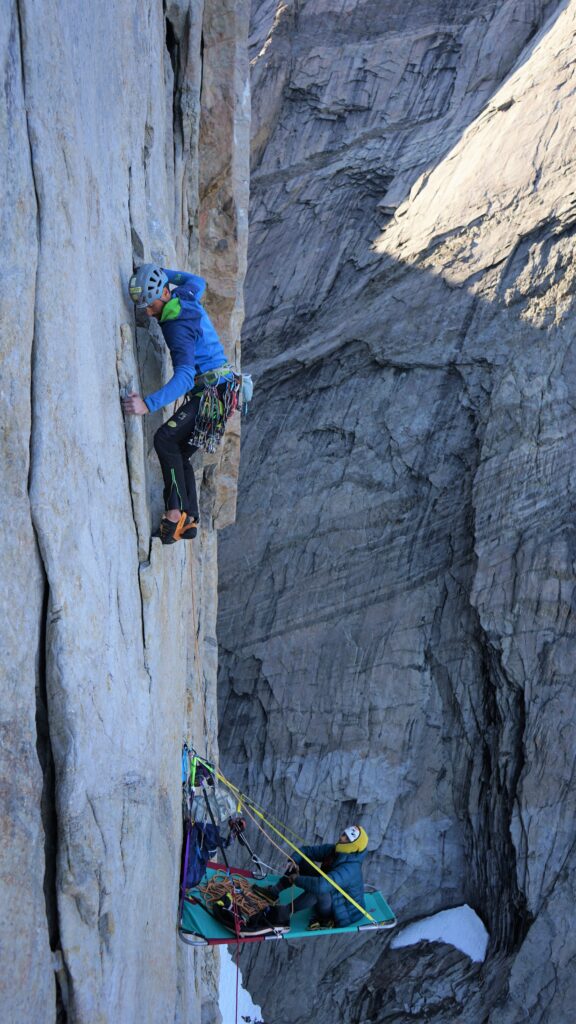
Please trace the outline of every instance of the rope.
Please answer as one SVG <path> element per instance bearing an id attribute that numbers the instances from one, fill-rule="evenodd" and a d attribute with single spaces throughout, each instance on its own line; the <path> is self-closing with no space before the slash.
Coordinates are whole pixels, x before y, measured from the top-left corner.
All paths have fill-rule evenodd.
<path id="1" fill-rule="evenodd" d="M 248 851 L 252 864 L 255 865 L 260 873 L 260 878 L 264 878 L 268 872 L 274 872 L 275 870 L 272 866 L 265 863 L 254 852 L 243 832 L 239 832 L 231 829 L 231 834 L 233 833 L 239 844 Z M 254 870 L 252 872 L 254 876 Z"/>
<path id="2" fill-rule="evenodd" d="M 253 808 L 258 816 L 285 842 L 304 860 L 331 885 L 350 903 L 370 921 L 375 924 L 377 923 L 370 913 L 356 901 L 340 886 L 313 861 L 289 839 L 271 824 L 261 812 Z M 238 793 L 237 788 L 224 777 L 218 769 L 215 769 L 215 773 L 218 779 L 232 792 Z M 269 840 L 272 841 L 268 835 Z"/>
<path id="3" fill-rule="evenodd" d="M 265 831 L 251 814 L 249 810 L 246 807 L 246 811 L 251 820 L 271 844 L 275 846 L 285 858 L 285 853 Z M 294 895 L 292 890 L 290 902 L 290 914 L 294 914 Z M 274 869 L 270 865 L 266 864 L 262 861 L 258 861 L 264 866 L 274 873 Z M 292 858 L 288 857 L 292 864 L 296 866 Z"/>
<path id="4" fill-rule="evenodd" d="M 237 810 L 239 814 L 242 809 L 243 804 L 247 804 L 252 807 L 255 813 L 260 812 L 264 816 L 264 808 L 259 803 L 242 791 L 232 783 L 227 783 L 237 801 Z M 305 845 L 305 839 L 284 823 L 271 814 L 268 814 L 268 819 L 280 826 L 300 843 Z M 197 754 L 199 760 L 212 770 L 214 766 L 206 762 Z"/>
<path id="5" fill-rule="evenodd" d="M 258 895 L 257 888 L 253 888 L 249 880 L 236 875 L 232 876 L 221 870 L 216 872 L 202 885 L 197 886 L 197 890 L 205 900 L 207 904 L 215 903 L 225 895 L 229 895 L 243 913 L 249 916 L 270 906 L 269 902 L 265 897 Z"/>
<path id="6" fill-rule="evenodd" d="M 251 820 L 270 843 L 281 853 L 283 857 L 288 856 L 283 849 L 277 845 L 270 835 L 266 832 L 254 817 L 251 810 L 264 820 L 266 820 L 263 814 L 259 810 L 257 804 L 244 794 L 241 794 L 242 799 L 238 803 L 238 810 L 242 810 L 242 803 L 248 816 Z M 219 779 L 225 783 L 235 796 L 241 792 L 232 784 L 225 781 L 223 776 L 219 775 L 218 771 L 215 766 L 210 765 L 197 755 L 198 761 L 208 767 L 213 770 Z M 271 865 L 266 864 L 257 857 L 256 860 L 272 871 L 274 870 Z"/>
<path id="7" fill-rule="evenodd" d="M 235 1024 L 238 1024 L 239 985 L 239 964 L 240 942 L 240 927 L 239 916 L 237 908 L 237 899 L 234 885 L 232 885 L 232 905 L 234 917 L 234 922 L 236 941 L 236 981 L 235 1004 Z"/>
<path id="8" fill-rule="evenodd" d="M 264 807 L 246 794 L 241 792 L 237 787 L 234 787 L 238 795 L 238 809 L 240 812 L 243 802 L 248 803 L 254 808 L 264 813 Z M 268 816 L 270 820 L 281 826 L 300 843 L 305 845 L 305 839 L 273 815 L 269 814 Z"/>
<path id="9" fill-rule="evenodd" d="M 268 821 L 264 814 L 254 806 L 250 798 L 246 798 L 255 814 L 278 836 L 310 866 L 333 887 L 364 916 L 373 924 L 377 923 L 370 913 L 355 900 L 332 878 L 326 873 L 300 849 L 278 829 Z M 237 799 L 242 796 L 241 791 L 222 774 L 215 766 L 206 764 L 202 758 L 198 757 L 199 761 L 214 771 L 216 776 L 229 790 Z M 261 826 L 257 825 L 269 841 L 279 849 L 277 845 Z M 248 811 L 252 821 L 256 823 Z"/>
<path id="10" fill-rule="evenodd" d="M 248 816 L 256 827 L 277 850 L 281 853 L 283 857 L 287 856 L 285 852 L 274 840 L 265 830 L 251 813 L 247 806 L 245 809 Z M 271 870 L 274 870 L 268 865 L 263 865 Z M 293 859 L 289 858 L 287 859 L 291 860 Z"/>
<path id="11" fill-rule="evenodd" d="M 236 981 L 235 1004 L 235 1024 L 238 1024 L 238 1015 L 239 993 L 239 964 L 240 944 L 240 940 L 237 935 L 236 962 Z"/>

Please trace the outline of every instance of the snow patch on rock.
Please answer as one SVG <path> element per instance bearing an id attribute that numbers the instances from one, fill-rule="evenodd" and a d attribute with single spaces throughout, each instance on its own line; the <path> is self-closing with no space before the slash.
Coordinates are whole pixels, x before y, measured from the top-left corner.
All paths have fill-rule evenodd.
<path id="1" fill-rule="evenodd" d="M 462 906 L 443 911 L 413 923 L 402 929 L 391 941 L 391 948 L 400 948 L 413 945 L 422 940 L 443 942 L 454 946 L 476 962 L 483 962 L 485 958 L 489 935 L 482 921 L 467 904 Z"/>

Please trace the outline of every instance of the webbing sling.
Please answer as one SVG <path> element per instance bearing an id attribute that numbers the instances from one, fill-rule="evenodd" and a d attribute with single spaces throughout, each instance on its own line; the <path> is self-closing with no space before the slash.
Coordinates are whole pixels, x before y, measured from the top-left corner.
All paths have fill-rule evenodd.
<path id="1" fill-rule="evenodd" d="M 195 387 L 211 386 L 219 381 L 221 378 L 229 376 L 235 372 L 233 368 L 230 364 L 225 364 L 221 366 L 197 375 L 195 376 L 194 381 Z"/>
<path id="2" fill-rule="evenodd" d="M 319 874 L 335 888 L 341 895 L 374 924 L 378 924 L 370 913 L 356 901 L 340 886 L 313 861 L 304 854 L 298 847 L 273 825 L 267 820 L 263 813 L 254 807 L 252 807 L 253 812 L 264 821 L 269 828 L 270 828 Z M 241 795 L 240 790 L 225 778 L 217 768 L 215 770 L 216 777 L 234 794 L 238 797 Z M 251 801 L 244 796 L 244 801 L 247 805 L 251 805 Z"/>

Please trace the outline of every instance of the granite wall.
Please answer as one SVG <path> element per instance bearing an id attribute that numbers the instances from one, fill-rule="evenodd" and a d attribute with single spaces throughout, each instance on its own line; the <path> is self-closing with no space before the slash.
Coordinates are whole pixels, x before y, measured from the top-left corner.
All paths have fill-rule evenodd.
<path id="1" fill-rule="evenodd" d="M 136 325 L 126 286 L 134 265 L 147 258 L 197 271 L 208 277 L 207 304 L 231 357 L 238 356 L 246 250 L 249 99 L 246 4 L 232 0 L 145 0 L 140 5 L 7 0 L 0 27 L 3 88 L 0 101 L 2 204 L 1 395 L 2 555 L 2 865 L 0 869 L 1 1018 L 7 1022 L 110 1024 L 216 1021 L 215 959 L 178 945 L 176 923 L 181 843 L 180 747 L 186 736 L 210 753 L 216 753 L 216 674 L 217 528 L 234 517 L 239 430 L 233 430 L 221 455 L 198 466 L 202 482 L 203 525 L 198 542 L 166 549 L 150 537 L 161 507 L 160 480 L 150 443 L 159 417 L 122 422 L 120 387 L 157 389 L 169 370 L 158 334 Z"/>

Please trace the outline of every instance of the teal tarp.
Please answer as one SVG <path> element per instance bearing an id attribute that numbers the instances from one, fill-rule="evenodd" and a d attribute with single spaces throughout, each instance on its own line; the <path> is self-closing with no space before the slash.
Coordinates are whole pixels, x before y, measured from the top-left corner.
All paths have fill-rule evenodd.
<path id="1" fill-rule="evenodd" d="M 290 920 L 290 930 L 278 936 L 274 934 L 256 937 L 252 940 L 283 938 L 289 939 L 312 938 L 319 935 L 328 935 L 333 936 L 344 933 L 354 933 L 395 927 L 396 918 L 381 893 L 375 892 L 365 894 L 366 909 L 376 921 L 375 925 L 363 916 L 357 923 L 343 928 L 308 931 L 307 927 L 309 923 L 312 911 L 308 909 L 293 913 Z M 191 941 L 195 935 L 209 944 L 236 942 L 234 934 L 217 921 L 200 903 L 192 903 L 184 901 L 181 923 L 181 932 L 184 939 L 189 935 Z M 281 892 L 279 902 L 287 905 L 300 894 L 301 890 L 296 886 Z M 279 876 L 270 875 L 261 881 L 253 883 L 255 889 L 260 885 L 271 885 L 278 881 Z M 195 889 L 189 891 L 189 895 L 201 900 L 200 893 Z M 208 878 L 216 872 L 209 868 L 204 877 Z"/>

